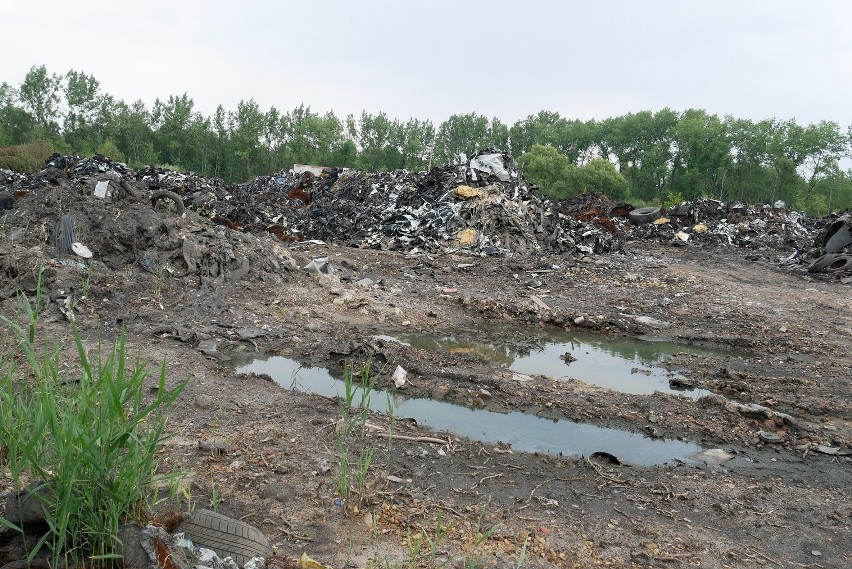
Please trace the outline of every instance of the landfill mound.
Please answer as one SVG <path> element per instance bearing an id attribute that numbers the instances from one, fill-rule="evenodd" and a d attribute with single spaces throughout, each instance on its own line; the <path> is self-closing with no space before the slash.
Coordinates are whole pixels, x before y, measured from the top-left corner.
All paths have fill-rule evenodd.
<path id="1" fill-rule="evenodd" d="M 478 155 L 469 163 L 434 169 L 428 172 L 395 171 L 370 173 L 352 170 L 326 169 L 317 175 L 310 171 L 288 170 L 235 187 L 232 200 L 210 204 L 210 211 L 215 221 L 250 231 L 265 230 L 288 242 L 318 239 L 345 245 L 417 253 L 457 252 L 481 255 L 522 255 L 535 252 L 572 253 L 578 249 L 590 254 L 615 251 L 621 249 L 621 241 L 613 235 L 564 216 L 521 175 L 513 158 L 509 154 L 490 151 Z"/>
<path id="2" fill-rule="evenodd" d="M 285 243 L 319 240 L 350 246 L 426 254 L 455 253 L 477 255 L 582 254 L 589 255 L 620 251 L 625 241 L 638 240 L 681 245 L 728 246 L 783 251 L 782 264 L 815 272 L 846 273 L 852 266 L 849 215 L 817 219 L 780 205 L 751 205 L 701 198 L 666 209 L 651 207 L 635 208 L 628 203 L 614 202 L 601 193 L 587 193 L 561 202 L 547 199 L 524 178 L 511 154 L 489 149 L 460 164 L 436 168 L 428 172 L 368 172 L 346 169 L 299 166 L 234 186 L 214 178 L 148 166 L 138 171 L 102 155 L 85 158 L 56 154 L 48 158 L 42 171 L 29 175 L 0 170 L 0 186 L 5 187 L 2 207 L 12 209 L 15 198 L 43 193 L 55 186 L 85 198 L 92 196 L 115 204 L 156 202 L 158 198 L 172 199 L 179 215 L 185 207 L 216 224 L 246 233 L 270 235 Z M 103 241 L 107 249 L 141 245 L 130 233 L 146 230 L 124 227 Z M 210 260 L 203 248 L 183 243 L 183 256 L 190 269 Z M 181 248 L 181 238 L 167 230 L 168 238 L 142 240 L 142 246 Z M 221 275 L 222 265 L 243 265 L 231 249 L 220 253 L 217 269 L 207 269 L 210 276 Z M 93 249 L 102 256 L 109 251 Z"/>

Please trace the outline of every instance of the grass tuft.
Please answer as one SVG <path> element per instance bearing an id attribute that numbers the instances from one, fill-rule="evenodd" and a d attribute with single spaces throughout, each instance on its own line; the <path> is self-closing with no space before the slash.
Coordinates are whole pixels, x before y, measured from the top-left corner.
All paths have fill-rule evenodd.
<path id="1" fill-rule="evenodd" d="M 73 349 L 66 349 L 58 342 L 37 347 L 38 304 L 41 296 L 39 287 L 35 308 L 24 297 L 27 329 L 3 317 L 17 340 L 17 352 L 0 357 L 0 461 L 8 467 L 16 487 L 27 491 L 42 504 L 48 529 L 30 550 L 30 561 L 45 544 L 52 555 L 51 566 L 58 567 L 60 562 L 88 560 L 92 566 L 113 566 L 121 558 L 120 525 L 128 521 L 147 522 L 149 490 L 157 478 L 155 457 L 166 423 L 163 413 L 183 391 L 186 381 L 167 389 L 165 361 L 158 371 L 156 392 L 145 395 L 148 367 L 137 359 L 129 366 L 124 333 L 111 347 L 88 354 L 77 330 L 73 332 Z M 19 531 L 25 529 L 1 517 L 0 524 Z M 16 361 L 24 362 L 19 370 Z"/>

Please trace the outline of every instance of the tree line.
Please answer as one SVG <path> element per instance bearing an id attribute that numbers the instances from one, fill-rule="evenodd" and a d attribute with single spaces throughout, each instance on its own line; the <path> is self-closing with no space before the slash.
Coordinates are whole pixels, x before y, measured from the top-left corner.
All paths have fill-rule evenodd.
<path id="1" fill-rule="evenodd" d="M 25 171 L 39 169 L 46 154 L 53 151 L 86 155 L 100 153 L 137 167 L 157 165 L 237 182 L 288 168 L 297 163 L 375 170 L 421 170 L 454 163 L 487 147 L 513 152 L 527 177 L 551 198 L 569 197 L 585 191 L 602 191 L 617 199 L 649 204 L 669 204 L 702 196 L 727 201 L 773 203 L 780 200 L 792 207 L 819 214 L 852 208 L 852 171 L 842 167 L 852 153 L 852 128 L 828 121 L 800 126 L 794 119 L 750 120 L 712 114 L 701 109 L 644 111 L 598 120 L 579 121 L 545 110 L 509 125 L 476 113 L 453 115 L 437 126 L 428 120 L 390 118 L 384 112 L 337 117 L 334 112 L 317 113 L 305 104 L 284 113 L 273 107 L 263 111 L 253 99 L 241 101 L 233 111 L 219 106 L 211 117 L 194 110 L 194 102 L 186 93 L 155 100 L 150 109 L 140 100 L 129 104 L 103 92 L 95 76 L 73 70 L 58 76 L 42 66 L 33 66 L 19 85 L 0 83 L 0 167 Z"/>

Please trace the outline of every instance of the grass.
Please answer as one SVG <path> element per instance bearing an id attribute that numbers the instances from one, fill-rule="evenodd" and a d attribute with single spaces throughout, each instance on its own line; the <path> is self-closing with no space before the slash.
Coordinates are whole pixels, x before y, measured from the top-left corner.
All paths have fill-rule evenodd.
<path id="1" fill-rule="evenodd" d="M 36 344 L 41 292 L 40 278 L 34 305 L 24 295 L 20 296 L 27 319 L 26 329 L 8 318 L 1 319 L 11 330 L 16 342 L 13 352 L 0 357 L 0 461 L 9 469 L 15 487 L 32 492 L 40 485 L 47 491 L 32 495 L 42 503 L 48 528 L 29 551 L 30 562 L 44 545 L 51 552 L 51 566 L 87 560 L 91 566 L 102 567 L 118 564 L 121 548 L 119 527 L 126 521 L 147 521 L 149 491 L 157 480 L 155 455 L 163 436 L 165 421 L 163 413 L 182 392 L 185 381 L 170 389 L 166 385 L 166 362 L 159 369 L 156 392 L 145 397 L 148 366 L 137 360 L 129 365 L 124 334 L 106 350 L 101 346 L 90 356 L 76 330 L 73 334 L 73 349 L 67 349 L 60 342 Z M 0 524 L 23 533 L 24 528 L 0 516 Z"/>
<path id="2" fill-rule="evenodd" d="M 374 460 L 376 447 L 367 439 L 367 423 L 372 395 L 379 376 L 372 373 L 372 362 L 369 360 L 359 366 L 357 373 L 359 381 L 355 382 L 353 370 L 354 364 L 347 365 L 343 376 L 344 394 L 339 400 L 340 421 L 339 428 L 334 431 L 333 449 L 336 455 L 335 482 L 336 492 L 341 499 L 346 500 L 354 493 L 358 494 L 359 500 L 363 497 L 371 467 Z"/>

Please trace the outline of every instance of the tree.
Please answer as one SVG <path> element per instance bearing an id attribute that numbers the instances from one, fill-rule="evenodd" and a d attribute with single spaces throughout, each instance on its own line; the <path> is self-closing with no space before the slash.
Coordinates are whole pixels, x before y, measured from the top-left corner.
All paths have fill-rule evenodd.
<path id="1" fill-rule="evenodd" d="M 115 127 L 116 133 L 116 145 L 122 152 L 130 165 L 137 168 L 147 165 L 152 165 L 160 161 L 154 149 L 154 134 L 151 127 L 151 116 L 141 99 L 129 106 L 122 101 L 116 105 Z"/>
<path id="2" fill-rule="evenodd" d="M 19 97 L 24 107 L 32 116 L 36 126 L 45 136 L 56 137 L 59 131 L 58 120 L 58 108 L 60 100 L 59 92 L 61 79 L 58 75 L 48 73 L 46 67 L 43 65 L 39 67 L 33 66 L 27 74 L 19 89 Z"/>
<path id="3" fill-rule="evenodd" d="M 673 129 L 673 142 L 674 152 L 669 181 L 669 191 L 674 194 L 681 195 L 687 199 L 691 199 L 704 195 L 726 200 L 724 185 L 726 176 L 732 164 L 731 143 L 724 124 L 716 115 L 712 115 L 701 109 L 689 109 L 683 113 Z"/>
<path id="4" fill-rule="evenodd" d="M 259 166 L 264 164 L 261 142 L 266 122 L 266 117 L 254 100 L 250 99 L 249 101 L 239 101 L 236 113 L 231 113 L 232 128 L 231 137 L 234 144 L 234 152 L 241 166 L 239 174 L 244 181 L 254 175 L 261 173 Z"/>
<path id="5" fill-rule="evenodd" d="M 611 162 L 603 158 L 597 157 L 581 166 L 573 166 L 568 169 L 566 180 L 567 185 L 570 189 L 570 196 L 588 192 L 601 192 L 616 200 L 623 200 L 627 196 L 629 185 L 626 179 L 619 173 Z"/>
<path id="6" fill-rule="evenodd" d="M 35 126 L 31 116 L 24 110 L 15 104 L 18 99 L 18 91 L 13 87 L 5 82 L 0 85 L 0 147 L 21 144 L 30 139 Z"/>
<path id="7" fill-rule="evenodd" d="M 436 164 L 453 164 L 458 163 L 461 155 L 470 157 L 478 150 L 495 146 L 492 134 L 493 124 L 487 117 L 473 113 L 462 115 L 453 115 L 439 127 L 434 155 Z"/>
<path id="8" fill-rule="evenodd" d="M 66 142 L 74 148 L 93 149 L 97 147 L 99 138 L 92 128 L 102 99 L 99 93 L 100 84 L 94 77 L 81 72 L 71 70 L 66 74 L 63 91 L 65 96 L 66 110 L 63 127 L 63 132 Z"/>
<path id="9" fill-rule="evenodd" d="M 516 122 L 509 131 L 512 152 L 519 155 L 528 150 L 535 144 L 552 146 L 567 157 L 572 164 L 583 162 L 590 158 L 593 143 L 594 121 L 587 123 L 578 120 L 570 121 L 562 117 L 558 113 L 544 110 L 535 115 L 529 115 L 526 119 Z"/>
<path id="10" fill-rule="evenodd" d="M 562 199 L 572 196 L 572 188 L 569 182 L 571 164 L 566 156 L 560 153 L 553 146 L 534 144 L 529 150 L 518 157 L 518 163 L 521 167 L 525 178 L 538 186 L 543 194 L 554 199 Z"/>
<path id="11" fill-rule="evenodd" d="M 803 159 L 801 169 L 807 183 L 802 205 L 807 207 L 820 177 L 835 169 L 842 158 L 849 156 L 850 146 L 850 137 L 841 131 L 839 126 L 836 122 L 822 121 L 815 125 L 808 125 L 804 131 L 801 139 Z"/>
<path id="12" fill-rule="evenodd" d="M 184 154 L 187 150 L 187 129 L 193 114 L 194 102 L 185 93 L 181 96 L 170 96 L 164 104 L 158 97 L 154 103 L 151 118 L 155 133 L 154 146 L 159 155 L 161 160 L 168 164 L 178 167 L 182 165 Z"/>

